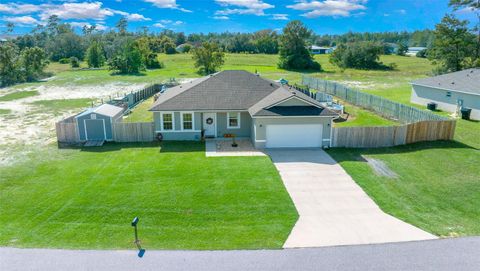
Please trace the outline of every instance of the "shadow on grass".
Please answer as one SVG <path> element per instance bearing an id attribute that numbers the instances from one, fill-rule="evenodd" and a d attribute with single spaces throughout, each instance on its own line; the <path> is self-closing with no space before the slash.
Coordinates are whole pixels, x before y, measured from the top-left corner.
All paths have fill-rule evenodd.
<path id="1" fill-rule="evenodd" d="M 205 152 L 205 146 L 203 142 L 195 141 L 165 141 L 161 142 L 156 141 L 152 142 L 144 142 L 128 143 L 106 142 L 103 146 L 97 147 L 85 147 L 81 144 L 68 144 L 58 143 L 58 149 L 75 149 L 79 150 L 83 152 L 94 152 L 98 153 L 107 152 L 112 152 L 119 151 L 123 149 L 144 148 L 159 148 L 159 153 L 171 153 L 194 152 Z"/>
<path id="2" fill-rule="evenodd" d="M 398 154 L 415 152 L 424 150 L 437 149 L 467 149 L 478 150 L 477 148 L 467 145 L 457 141 L 434 141 L 430 142 L 420 142 L 412 144 L 400 146 L 393 147 L 377 148 L 333 148 L 327 151 L 332 155 L 337 162 L 350 161 L 361 161 L 365 162 L 364 158 L 360 157 L 363 155 L 391 154 Z"/>

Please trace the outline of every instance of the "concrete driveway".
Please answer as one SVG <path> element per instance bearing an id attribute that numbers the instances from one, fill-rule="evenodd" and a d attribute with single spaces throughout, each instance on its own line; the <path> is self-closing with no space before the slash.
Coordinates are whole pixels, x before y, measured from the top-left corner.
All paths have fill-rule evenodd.
<path id="1" fill-rule="evenodd" d="M 381 243 L 433 239 L 437 237 L 385 213 L 367 195 L 339 165 L 327 153 L 320 149 L 273 149 L 267 151 L 275 165 L 299 213 L 299 218 L 284 245 L 285 248 L 310 247 Z"/>

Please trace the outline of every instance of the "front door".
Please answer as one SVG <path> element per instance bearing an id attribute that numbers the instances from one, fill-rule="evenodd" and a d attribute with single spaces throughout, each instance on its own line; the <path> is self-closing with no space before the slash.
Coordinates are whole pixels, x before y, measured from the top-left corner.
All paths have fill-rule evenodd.
<path id="1" fill-rule="evenodd" d="M 205 131 L 204 132 L 205 137 L 216 137 L 216 113 L 203 113 L 203 127 Z"/>

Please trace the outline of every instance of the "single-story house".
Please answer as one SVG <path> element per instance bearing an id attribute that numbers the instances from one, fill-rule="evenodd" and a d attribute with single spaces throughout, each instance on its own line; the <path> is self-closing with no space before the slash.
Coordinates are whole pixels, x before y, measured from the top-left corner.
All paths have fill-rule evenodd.
<path id="1" fill-rule="evenodd" d="M 433 77 L 416 80 L 412 82 L 412 91 L 411 102 L 413 103 L 425 105 L 430 102 L 434 102 L 437 103 L 439 109 L 450 112 L 456 112 L 463 107 L 472 109 L 470 118 L 480 120 L 480 69 L 468 69 L 461 71 L 455 72 Z"/>
<path id="2" fill-rule="evenodd" d="M 96 140 L 109 141 L 113 141 L 113 123 L 116 122 L 122 121 L 123 112 L 125 108 L 116 106 L 109 104 L 102 104 L 102 105 L 95 107 L 90 108 L 79 114 L 75 116 L 77 122 L 79 137 L 80 141 Z"/>
<path id="3" fill-rule="evenodd" d="M 255 148 L 298 147 L 321 147 L 330 145 L 332 121 L 338 115 L 324 107 L 316 100 L 292 88 L 261 77 L 257 74 L 250 73 L 246 71 L 232 70 L 217 73 L 169 89 L 159 96 L 150 110 L 154 115 L 154 124 L 156 132 L 162 134 L 164 140 L 199 140 L 203 137 L 208 138 L 234 137 L 245 138 L 250 138 Z"/>
<path id="4" fill-rule="evenodd" d="M 406 53 L 406 55 L 411 56 L 416 56 L 418 52 L 428 49 L 425 47 L 408 47 L 408 49 Z"/>
<path id="5" fill-rule="evenodd" d="M 334 49 L 331 47 L 322 47 L 314 45 L 310 46 L 310 52 L 313 54 L 328 54 L 332 53 Z"/>

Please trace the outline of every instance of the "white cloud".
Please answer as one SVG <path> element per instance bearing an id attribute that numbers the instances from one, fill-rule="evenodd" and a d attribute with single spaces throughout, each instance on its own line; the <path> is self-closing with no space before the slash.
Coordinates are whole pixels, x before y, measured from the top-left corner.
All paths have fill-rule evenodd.
<path id="1" fill-rule="evenodd" d="M 160 23 L 156 23 L 152 25 L 155 27 L 160 28 L 165 28 L 166 26 L 164 24 Z"/>
<path id="2" fill-rule="evenodd" d="M 69 22 L 69 24 L 73 27 L 83 28 L 85 26 L 90 27 L 93 25 L 87 22 Z M 108 27 L 102 24 L 95 24 L 95 29 L 101 31 L 103 31 L 108 29 Z"/>
<path id="3" fill-rule="evenodd" d="M 175 21 L 170 20 L 166 19 L 164 19 L 157 22 L 158 23 L 153 24 L 154 27 L 161 28 L 165 28 L 177 26 L 184 24 L 184 22 L 179 20 Z"/>
<path id="4" fill-rule="evenodd" d="M 41 9 L 41 7 L 36 5 L 30 4 L 22 4 L 11 3 L 7 4 L 0 4 L 0 13 L 19 14 L 28 14 L 32 13 L 37 12 Z"/>
<path id="5" fill-rule="evenodd" d="M 144 0 L 142 1 L 150 3 L 159 8 L 163 8 L 176 9 L 185 12 L 192 12 L 192 11 L 182 8 L 176 3 L 176 0 Z"/>
<path id="6" fill-rule="evenodd" d="M 135 14 L 130 14 L 126 16 L 127 20 L 132 21 L 151 21 L 151 19 L 149 18 L 147 18 L 140 14 L 134 13 Z"/>
<path id="7" fill-rule="evenodd" d="M 2 20 L 13 23 L 21 25 L 34 25 L 39 24 L 39 21 L 36 19 L 30 16 L 26 16 L 8 17 L 4 16 L 3 18 L 2 16 Z"/>
<path id="8" fill-rule="evenodd" d="M 398 9 L 400 10 L 396 10 L 396 12 L 402 15 L 405 15 L 407 13 L 405 9 Z"/>
<path id="9" fill-rule="evenodd" d="M 215 11 L 215 15 L 225 16 L 226 15 L 239 14 L 243 15 L 247 14 L 251 15 L 264 16 L 265 14 L 264 10 L 274 8 L 275 6 L 264 2 L 261 0 L 215 0 L 215 2 L 226 9 Z M 233 8 L 227 8 L 229 7 L 235 7 Z"/>
<path id="10" fill-rule="evenodd" d="M 293 5 L 288 5 L 287 7 L 295 10 L 308 11 L 301 15 L 308 18 L 314 18 L 322 16 L 343 17 L 348 17 L 352 15 L 352 12 L 362 10 L 366 10 L 366 6 L 367 0 L 336 0 L 314 1 L 309 1 L 303 0 Z"/>
<path id="11" fill-rule="evenodd" d="M 220 20 L 229 20 L 229 17 L 227 16 L 214 16 L 213 19 Z"/>
<path id="12" fill-rule="evenodd" d="M 39 17 L 43 20 L 45 20 L 52 15 L 56 15 L 62 19 L 86 19 L 103 20 L 109 16 L 114 16 L 115 12 L 107 8 L 102 8 L 102 2 L 82 2 L 80 3 L 64 3 L 60 5 L 50 5 L 48 4 L 42 5 L 43 8 Z"/>
<path id="13" fill-rule="evenodd" d="M 289 14 L 272 14 L 272 19 L 275 20 L 289 20 L 288 15 Z"/>

